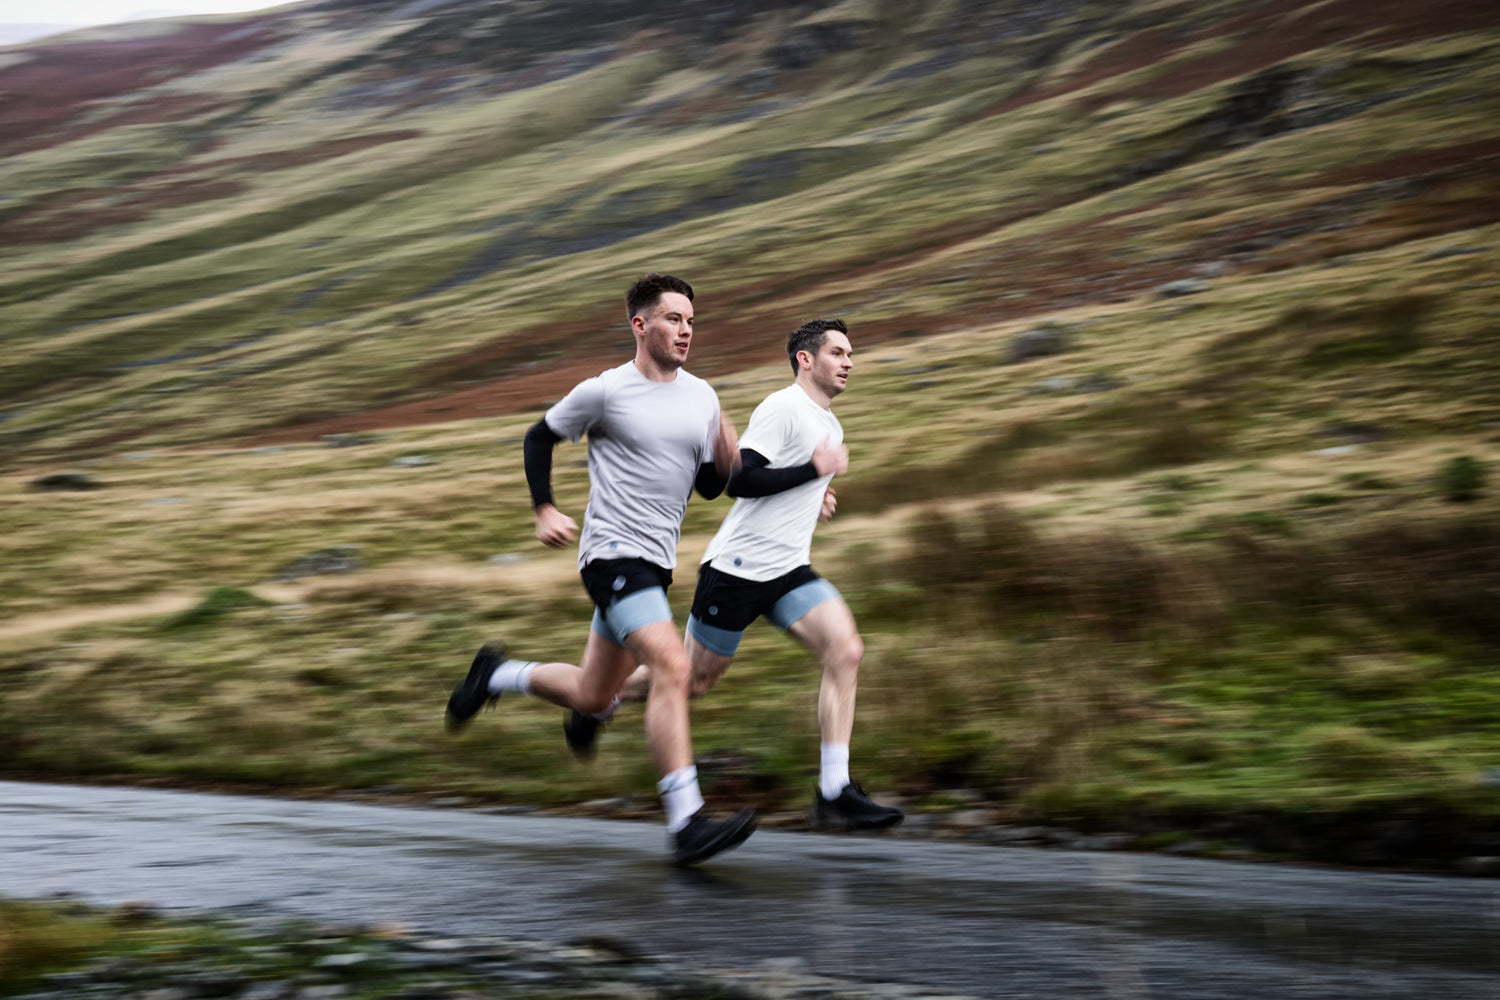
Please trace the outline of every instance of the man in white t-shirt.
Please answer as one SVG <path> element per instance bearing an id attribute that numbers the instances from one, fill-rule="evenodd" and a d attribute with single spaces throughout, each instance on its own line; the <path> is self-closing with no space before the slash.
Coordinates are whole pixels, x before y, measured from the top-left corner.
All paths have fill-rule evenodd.
<path id="1" fill-rule="evenodd" d="M 811 814 L 814 824 L 851 830 L 888 828 L 903 820 L 902 810 L 874 803 L 849 776 L 849 745 L 853 726 L 858 670 L 864 647 L 849 608 L 834 586 L 810 568 L 811 537 L 818 522 L 832 517 L 837 500 L 829 480 L 848 469 L 841 424 L 831 410 L 832 399 L 844 391 L 854 362 L 846 325 L 841 319 L 821 319 L 802 324 L 788 339 L 787 352 L 795 377 L 793 384 L 769 395 L 755 411 L 740 443 L 740 463 L 727 488 L 737 501 L 705 552 L 687 629 L 686 647 L 693 664 L 692 694 L 701 695 L 719 679 L 731 663 L 745 628 L 762 615 L 794 636 L 818 656 L 823 668 L 817 713 L 822 737 L 820 776 Z M 591 753 L 600 718 L 574 712 L 564 728 L 570 744 L 581 757 Z M 630 681 L 622 697 L 633 701 L 655 686 L 655 663 Z"/>
<path id="2" fill-rule="evenodd" d="M 635 282 L 627 296 L 628 317 L 636 339 L 635 359 L 578 384 L 527 433 L 524 444 L 525 471 L 532 498 L 538 539 L 550 547 L 564 547 L 577 536 L 577 523 L 554 505 L 550 484 L 552 452 L 558 440 L 588 437 L 590 491 L 579 549 L 580 574 L 596 609 L 581 665 L 510 659 L 504 644 L 484 644 L 447 704 L 447 720 L 455 730 L 504 693 L 529 693 L 589 717 L 607 710 L 639 664 L 651 663 L 654 679 L 645 710 L 645 732 L 661 777 L 659 785 L 676 862 L 690 865 L 743 842 L 755 828 L 752 808 L 719 822 L 707 816 L 692 757 L 687 704 L 691 666 L 665 594 L 675 567 L 681 521 L 693 489 L 710 500 L 723 491 L 738 455 L 736 433 L 709 384 L 683 370 L 693 332 L 693 291 L 676 276 L 652 273 Z"/>

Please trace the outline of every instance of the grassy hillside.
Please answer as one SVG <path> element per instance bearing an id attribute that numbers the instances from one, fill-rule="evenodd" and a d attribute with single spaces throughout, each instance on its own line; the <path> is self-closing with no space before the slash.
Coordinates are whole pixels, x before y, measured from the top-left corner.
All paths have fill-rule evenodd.
<path id="1" fill-rule="evenodd" d="M 630 351 L 619 299 L 634 273 L 673 269 L 700 291 L 693 370 L 712 379 L 738 422 L 786 376 L 780 341 L 800 319 L 834 313 L 850 321 L 859 363 L 839 409 L 852 449 L 838 519 L 819 533 L 814 562 L 844 589 L 867 636 L 855 769 L 870 786 L 939 810 L 979 797 L 997 816 L 1158 831 L 1275 815 L 1278 826 L 1384 830 L 1353 841 L 1256 840 L 1264 850 L 1406 858 L 1490 851 L 1500 801 L 1497 502 L 1500 218 L 1500 16 L 1490 4 L 1053 2 L 633 3 L 348 3 L 331 0 L 252 15 L 97 30 L 0 51 L 0 531 L 0 767 L 11 773 L 422 792 L 553 803 L 650 789 L 637 714 L 622 719 L 592 770 L 565 757 L 553 708 L 526 702 L 452 740 L 436 725 L 446 691 L 481 637 L 502 633 L 537 657 L 575 657 L 587 606 L 571 561 L 532 542 L 518 439 L 546 402 Z M 769 630 L 752 632 L 729 680 L 695 711 L 698 750 L 726 761 L 723 792 L 795 805 L 815 764 L 814 672 L 801 652 Z M 695 502 L 684 531 L 682 583 L 727 506 Z M 581 450 L 559 451 L 558 494 L 577 512 L 586 490 Z M 295 560 L 337 545 L 351 573 L 302 573 Z"/>

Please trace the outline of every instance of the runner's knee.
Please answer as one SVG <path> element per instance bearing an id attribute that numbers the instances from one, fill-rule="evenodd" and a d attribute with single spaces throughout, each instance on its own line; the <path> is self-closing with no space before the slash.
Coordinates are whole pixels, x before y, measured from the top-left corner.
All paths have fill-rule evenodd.
<path id="1" fill-rule="evenodd" d="M 585 715 L 591 715 L 604 712 L 608 709 L 613 701 L 615 693 L 592 690 L 579 691 L 578 703 L 574 706 L 576 710 Z"/>
<path id="2" fill-rule="evenodd" d="M 680 692 L 685 695 L 689 693 L 692 674 L 688 658 L 684 655 L 679 657 L 665 657 L 651 664 L 651 688 L 653 692 L 663 688 Z"/>
<path id="3" fill-rule="evenodd" d="M 862 640 L 856 635 L 849 639 L 833 645 L 823 657 L 824 668 L 831 672 L 852 677 L 857 674 L 862 659 L 864 648 Z"/>

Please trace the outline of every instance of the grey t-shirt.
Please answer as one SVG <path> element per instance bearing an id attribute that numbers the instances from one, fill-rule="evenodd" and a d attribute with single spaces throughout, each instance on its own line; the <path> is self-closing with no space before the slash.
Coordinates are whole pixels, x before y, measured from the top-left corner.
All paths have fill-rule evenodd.
<path id="1" fill-rule="evenodd" d="M 720 411 L 717 395 L 707 382 L 680 369 L 672 382 L 655 382 L 643 377 L 631 361 L 581 382 L 545 414 L 546 425 L 555 433 L 576 442 L 588 434 L 590 491 L 580 543 L 579 567 L 595 559 L 640 558 L 665 569 L 675 569 L 681 522 L 700 465 L 713 459 L 713 447 Z"/>

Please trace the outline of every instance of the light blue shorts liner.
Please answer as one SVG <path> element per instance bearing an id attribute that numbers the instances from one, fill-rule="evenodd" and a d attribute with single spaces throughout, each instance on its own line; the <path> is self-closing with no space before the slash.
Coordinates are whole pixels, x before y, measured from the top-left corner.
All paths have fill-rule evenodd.
<path id="1" fill-rule="evenodd" d="M 819 578 L 794 589 L 779 599 L 765 615 L 782 630 L 788 629 L 797 621 L 818 605 L 827 601 L 841 598 L 841 593 L 827 579 Z M 695 616 L 690 616 L 687 628 L 695 640 L 710 651 L 722 656 L 734 656 L 744 632 L 729 630 L 706 624 Z"/>
<path id="2" fill-rule="evenodd" d="M 821 578 L 809 582 L 787 593 L 773 605 L 767 616 L 774 623 L 785 630 L 818 605 L 827 601 L 841 598 L 840 593 L 835 586 L 825 579 Z"/>
<path id="3" fill-rule="evenodd" d="M 732 631 L 704 624 L 698 617 L 689 615 L 687 631 L 699 645 L 720 656 L 733 657 L 743 635 L 743 631 Z"/>
<path id="4" fill-rule="evenodd" d="M 626 637 L 642 627 L 664 621 L 673 622 L 673 614 L 664 590 L 656 586 L 643 590 L 637 591 L 623 598 L 613 601 L 605 612 L 601 612 L 596 608 L 591 625 L 592 630 L 615 645 L 624 648 Z"/>

